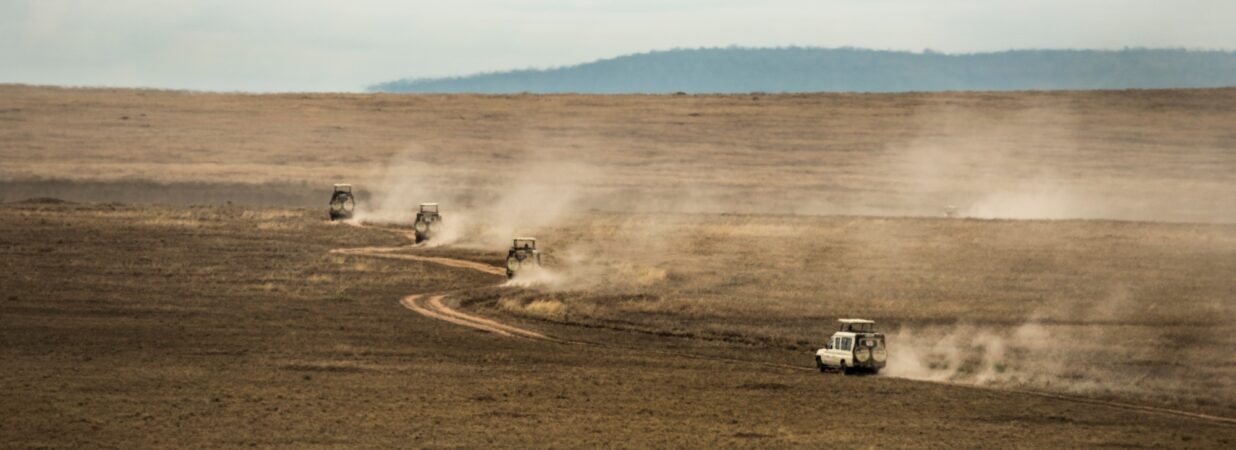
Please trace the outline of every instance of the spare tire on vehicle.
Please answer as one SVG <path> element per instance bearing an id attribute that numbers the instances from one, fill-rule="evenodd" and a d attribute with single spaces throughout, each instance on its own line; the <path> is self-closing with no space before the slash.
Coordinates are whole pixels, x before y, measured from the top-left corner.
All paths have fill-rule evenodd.
<path id="1" fill-rule="evenodd" d="M 330 202 L 330 219 L 334 220 L 352 218 L 355 207 L 355 200 L 351 191 L 351 186 L 344 184 L 335 185 Z"/>

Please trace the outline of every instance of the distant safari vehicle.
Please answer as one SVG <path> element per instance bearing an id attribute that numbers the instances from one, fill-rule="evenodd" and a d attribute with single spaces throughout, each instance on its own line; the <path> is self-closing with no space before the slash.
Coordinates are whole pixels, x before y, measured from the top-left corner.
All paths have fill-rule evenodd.
<path id="1" fill-rule="evenodd" d="M 512 278 L 518 273 L 541 268 L 541 258 L 536 246 L 536 238 L 524 237 L 522 238 L 514 238 L 512 247 L 508 251 L 506 274 L 507 273 L 508 278 Z"/>
<path id="2" fill-rule="evenodd" d="M 439 208 L 437 203 L 422 203 L 419 207 L 414 227 L 415 233 L 415 242 L 420 243 L 427 240 L 432 236 L 438 233 L 441 227 L 441 223 L 442 219 L 439 213 Z"/>
<path id="3" fill-rule="evenodd" d="M 353 217 L 355 205 L 355 200 L 352 191 L 352 186 L 349 184 L 335 184 L 330 202 L 330 220 L 349 219 Z"/>
<path id="4" fill-rule="evenodd" d="M 821 372 L 834 370 L 847 374 L 862 372 L 877 374 L 885 365 L 887 357 L 884 335 L 875 331 L 874 321 L 862 319 L 839 319 L 840 327 L 832 336 L 822 349 L 817 350 L 814 361 Z"/>

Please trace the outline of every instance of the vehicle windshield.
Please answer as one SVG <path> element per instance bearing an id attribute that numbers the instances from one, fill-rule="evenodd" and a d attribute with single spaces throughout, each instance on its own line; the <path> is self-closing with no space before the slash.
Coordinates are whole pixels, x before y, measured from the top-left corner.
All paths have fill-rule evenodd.
<path id="1" fill-rule="evenodd" d="M 842 323 L 840 331 L 856 332 L 861 333 L 875 332 L 874 324 L 870 323 Z"/>
<path id="2" fill-rule="evenodd" d="M 513 246 L 514 248 L 519 249 L 535 249 L 535 241 L 531 240 L 515 240 Z"/>
<path id="3" fill-rule="evenodd" d="M 423 212 L 434 212 L 434 213 L 438 212 L 438 205 L 434 204 L 436 205 L 421 205 L 419 209 Z"/>

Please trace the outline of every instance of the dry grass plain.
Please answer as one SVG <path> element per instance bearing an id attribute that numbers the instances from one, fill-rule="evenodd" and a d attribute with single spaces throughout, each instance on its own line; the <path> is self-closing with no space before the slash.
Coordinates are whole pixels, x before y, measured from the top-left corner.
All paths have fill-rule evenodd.
<path id="1" fill-rule="evenodd" d="M 556 335 L 587 338 L 636 349 L 571 345 L 500 337 L 409 313 L 396 302 L 405 294 L 492 285 L 502 278 L 426 264 L 330 255 L 330 248 L 397 245 L 395 236 L 377 230 L 328 225 L 320 211 L 259 210 L 220 206 L 187 208 L 111 205 L 9 204 L 0 220 L 4 295 L 0 302 L 0 348 L 5 364 L 0 373 L 0 432 L 5 447 L 458 447 L 820 447 L 989 447 L 1164 446 L 1225 448 L 1236 439 L 1236 426 L 1011 393 L 883 377 L 846 377 L 678 356 L 674 352 L 704 353 L 743 359 L 798 362 L 803 354 L 777 347 L 562 325 L 534 320 L 524 324 Z M 520 318 L 500 313 L 501 320 L 520 323 Z"/>
<path id="2" fill-rule="evenodd" d="M 365 180 L 362 192 L 401 194 L 413 188 L 430 197 L 462 200 L 503 193 L 533 181 L 569 191 L 591 207 L 614 210 L 805 213 L 810 214 L 938 215 L 947 204 L 978 217 L 1103 218 L 1179 221 L 1234 221 L 1236 163 L 1230 154 L 1236 145 L 1236 89 L 1013 93 L 847 94 L 676 96 L 291 94 L 285 95 L 210 94 L 163 91 L 50 88 L 0 84 L 0 145 L 6 158 L 0 172 L 8 202 L 53 192 L 70 199 L 96 201 L 136 200 L 180 203 L 231 202 L 316 206 L 332 182 Z"/>
<path id="3" fill-rule="evenodd" d="M 1236 305 L 1231 301 L 1236 285 L 1236 226 L 1096 221 L 1010 221 L 910 218 L 680 215 L 635 217 L 615 214 L 589 217 L 564 226 L 539 231 L 554 273 L 535 289 L 476 293 L 504 312 L 582 325 L 809 352 L 821 344 L 836 317 L 862 316 L 877 320 L 893 341 L 891 376 L 998 386 L 1026 387 L 1151 403 L 1236 417 Z"/>
<path id="4" fill-rule="evenodd" d="M 1121 446 L 1230 447 L 1236 427 L 967 386 L 1024 388 L 1236 417 L 1236 187 L 1236 89 L 1102 92 L 675 96 L 533 96 L 253 95 L 0 86 L 0 201 L 52 195 L 96 204 L 6 203 L 3 245 L 3 434 L 11 446 L 718 446 Z M 323 224 L 329 183 L 351 180 L 362 190 L 361 213 L 369 220 L 399 224 L 418 201 L 442 201 L 449 237 L 417 253 L 501 263 L 503 243 L 512 235 L 533 234 L 544 244 L 551 274 L 528 287 L 493 287 L 500 279 L 432 265 L 327 254 L 331 248 L 400 245 L 398 237 L 380 230 Z M 840 316 L 869 316 L 884 324 L 896 359 L 885 376 L 848 378 L 683 357 L 684 353 L 809 366 L 809 354 Z M 405 294 L 451 291 L 472 311 L 572 339 L 619 343 L 622 349 L 505 339 L 413 315 L 396 303 Z M 940 218 L 943 205 L 956 205 L 965 219 Z M 315 207 L 310 210 L 254 208 L 253 204 Z M 112 201 L 169 203 L 183 206 L 129 206 Z"/>

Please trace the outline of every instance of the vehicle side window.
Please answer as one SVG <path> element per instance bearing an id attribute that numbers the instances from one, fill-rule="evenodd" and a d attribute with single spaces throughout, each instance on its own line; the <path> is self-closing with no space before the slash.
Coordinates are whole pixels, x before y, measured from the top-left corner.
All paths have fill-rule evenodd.
<path id="1" fill-rule="evenodd" d="M 841 341 L 840 350 L 847 351 L 851 350 L 852 338 L 848 337 L 842 337 Z"/>

